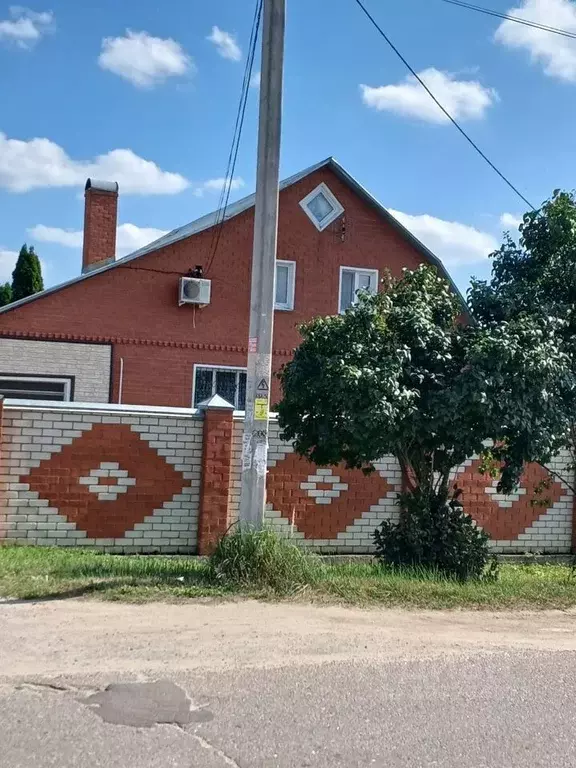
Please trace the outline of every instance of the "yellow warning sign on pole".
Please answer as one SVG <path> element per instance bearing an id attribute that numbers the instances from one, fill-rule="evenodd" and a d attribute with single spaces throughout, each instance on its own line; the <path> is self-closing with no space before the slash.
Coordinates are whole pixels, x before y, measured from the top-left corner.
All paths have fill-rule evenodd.
<path id="1" fill-rule="evenodd" d="M 267 420 L 268 416 L 268 398 L 255 398 L 254 403 L 254 420 Z"/>

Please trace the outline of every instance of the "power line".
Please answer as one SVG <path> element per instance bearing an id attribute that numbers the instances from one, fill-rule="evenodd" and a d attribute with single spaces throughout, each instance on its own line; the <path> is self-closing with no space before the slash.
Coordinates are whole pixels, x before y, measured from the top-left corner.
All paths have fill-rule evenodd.
<path id="1" fill-rule="evenodd" d="M 226 171 L 219 201 L 213 233 L 209 258 L 204 273 L 207 275 L 216 255 L 219 244 L 229 202 L 244 122 L 251 80 L 262 11 L 263 0 L 257 0 L 253 21 L 246 64 L 244 74 L 231 147 Z"/>
<path id="2" fill-rule="evenodd" d="M 543 31 L 567 37 L 572 39 L 576 39 L 576 32 L 571 32 L 567 30 L 550 26 L 526 19 L 504 13 L 488 8 L 469 3 L 462 0 L 442 0 L 443 2 L 466 9 L 478 12 L 491 16 L 520 24 Z"/>
<path id="3" fill-rule="evenodd" d="M 516 195 L 534 211 L 534 207 L 518 189 L 496 166 L 465 131 L 441 103 L 415 70 L 392 42 L 370 13 L 361 0 L 355 0 L 356 3 L 390 47 L 428 94 L 445 115 L 467 141 L 482 158 Z"/>
<path id="4" fill-rule="evenodd" d="M 227 167 L 216 216 L 211 245 L 211 253 L 205 271 L 206 275 L 213 262 L 217 252 L 225 219 L 231 191 L 243 127 L 257 41 L 262 9 L 262 0 L 257 0 L 249 44 L 249 50 L 246 63 L 234 130 Z"/>

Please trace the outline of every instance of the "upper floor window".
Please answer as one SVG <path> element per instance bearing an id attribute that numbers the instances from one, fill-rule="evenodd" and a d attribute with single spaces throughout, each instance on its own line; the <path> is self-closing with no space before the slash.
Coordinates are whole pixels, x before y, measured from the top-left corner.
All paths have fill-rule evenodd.
<path id="1" fill-rule="evenodd" d="M 72 400 L 73 379 L 69 377 L 57 377 L 45 376 L 0 374 L 0 394 L 7 398 L 34 400 L 67 401 Z"/>
<path id="2" fill-rule="evenodd" d="M 338 218 L 344 211 L 343 207 L 332 193 L 325 183 L 321 183 L 299 203 L 300 205 L 313 223 L 319 231 L 323 231 L 326 227 Z"/>
<path id="3" fill-rule="evenodd" d="M 276 280 L 275 309 L 280 310 L 293 310 L 294 306 L 295 270 L 295 262 L 276 260 Z"/>
<path id="4" fill-rule="evenodd" d="M 343 313 L 357 301 L 357 295 L 359 291 L 367 291 L 374 294 L 378 291 L 378 270 L 344 267 L 340 267 L 340 274 L 339 303 L 339 312 Z"/>
<path id="5" fill-rule="evenodd" d="M 217 394 L 233 405 L 238 410 L 244 410 L 246 397 L 246 369 L 240 368 L 220 366 L 200 366 L 196 365 L 194 371 L 193 407 Z"/>

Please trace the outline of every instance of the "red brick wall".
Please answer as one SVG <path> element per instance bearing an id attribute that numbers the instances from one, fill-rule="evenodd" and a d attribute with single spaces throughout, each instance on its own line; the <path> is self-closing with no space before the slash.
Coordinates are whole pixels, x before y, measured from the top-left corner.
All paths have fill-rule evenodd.
<path id="1" fill-rule="evenodd" d="M 125 358 L 123 402 L 139 404 L 190 405 L 193 362 L 245 366 L 248 329 L 250 272 L 253 228 L 253 209 L 225 223 L 218 251 L 208 275 L 213 280 L 211 305 L 201 310 L 177 306 L 178 277 L 197 264 L 208 264 L 214 234 L 210 230 L 59 291 L 0 316 L 0 334 L 85 341 L 111 341 L 114 345 L 114 393 L 118 393 L 119 357 Z M 295 311 L 275 313 L 274 368 L 278 369 L 298 343 L 297 324 L 314 316 L 337 313 L 340 265 L 387 269 L 398 275 L 403 267 L 416 267 L 423 259 L 417 250 L 331 171 L 325 167 L 281 193 L 278 258 L 296 261 Z M 342 240 L 342 218 L 319 233 L 299 206 L 299 201 L 324 180 L 345 208 L 345 234 Z"/>

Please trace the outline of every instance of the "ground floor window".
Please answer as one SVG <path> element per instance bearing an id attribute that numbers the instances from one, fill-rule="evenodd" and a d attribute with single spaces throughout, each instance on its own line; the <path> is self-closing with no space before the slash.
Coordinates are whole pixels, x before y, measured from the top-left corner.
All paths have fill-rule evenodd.
<path id="1" fill-rule="evenodd" d="M 71 401 L 73 392 L 73 377 L 57 377 L 16 374 L 0 374 L 0 394 L 7 398 L 35 400 L 64 401 Z"/>
<path id="2" fill-rule="evenodd" d="M 196 365 L 194 375 L 193 408 L 216 393 L 232 404 L 238 410 L 244 410 L 246 398 L 246 369 L 231 367 L 209 366 L 202 366 Z"/>

